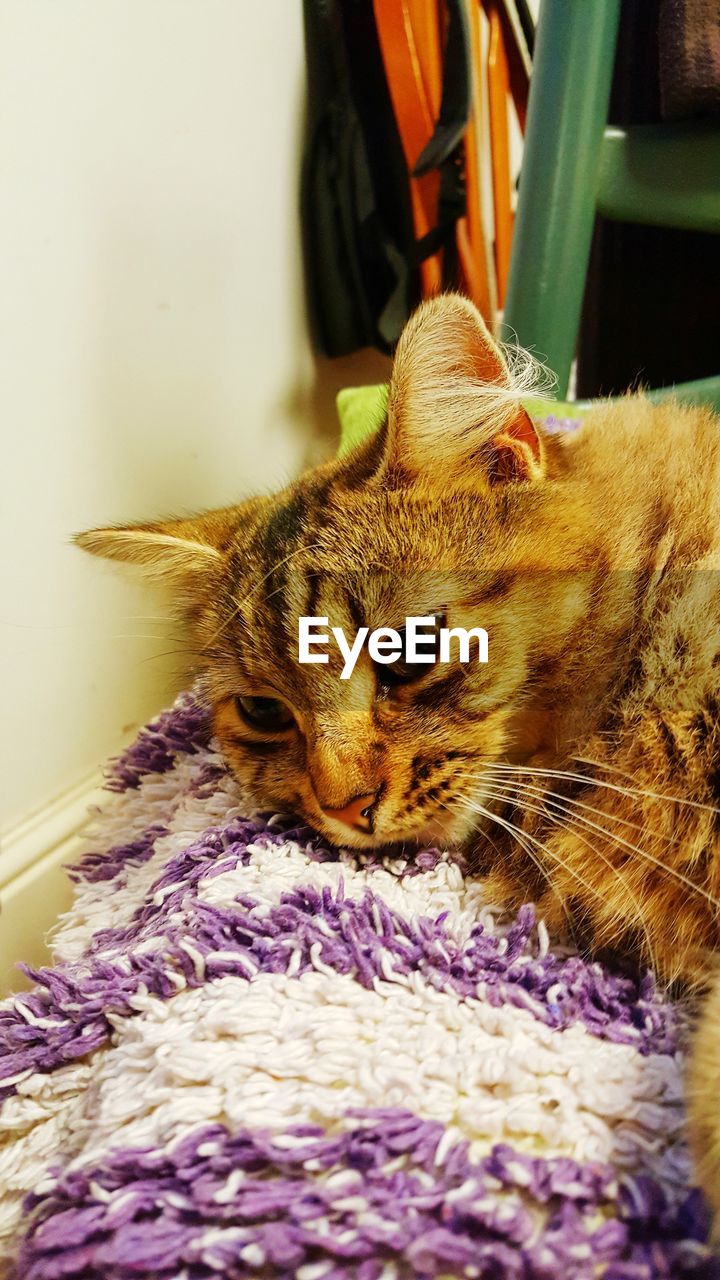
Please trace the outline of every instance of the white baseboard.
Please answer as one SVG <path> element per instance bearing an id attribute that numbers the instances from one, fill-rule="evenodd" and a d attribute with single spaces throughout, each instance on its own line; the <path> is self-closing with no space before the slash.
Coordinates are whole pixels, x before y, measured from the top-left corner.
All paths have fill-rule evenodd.
<path id="1" fill-rule="evenodd" d="M 93 774 L 6 834 L 0 850 L 0 995 L 28 984 L 16 967 L 19 960 L 36 967 L 49 961 L 46 937 L 60 914 L 71 905 L 72 885 L 63 868 L 79 859 L 85 846 L 81 833 L 87 821 L 88 808 L 107 799 L 107 792 L 102 792 L 100 775 Z"/>

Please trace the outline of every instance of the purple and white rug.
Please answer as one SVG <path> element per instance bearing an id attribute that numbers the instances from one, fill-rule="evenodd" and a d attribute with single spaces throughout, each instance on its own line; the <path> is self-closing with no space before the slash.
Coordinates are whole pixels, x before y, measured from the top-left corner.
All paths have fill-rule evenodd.
<path id="1" fill-rule="evenodd" d="M 681 1012 L 655 990 L 553 945 L 529 906 L 510 920 L 483 899 L 483 887 L 449 854 L 428 850 L 407 863 L 340 852 L 280 818 L 251 819 L 208 734 L 204 708 L 187 694 L 110 767 L 108 804 L 93 822 L 92 851 L 76 871 L 77 900 L 54 937 L 54 967 L 32 974 L 36 987 L 0 1004 L 0 1250 L 11 1280 L 203 1280 L 254 1276 L 301 1280 L 479 1277 L 495 1280 L 642 1280 L 720 1275 L 704 1244 L 709 1219 L 692 1179 L 683 1137 Z"/>

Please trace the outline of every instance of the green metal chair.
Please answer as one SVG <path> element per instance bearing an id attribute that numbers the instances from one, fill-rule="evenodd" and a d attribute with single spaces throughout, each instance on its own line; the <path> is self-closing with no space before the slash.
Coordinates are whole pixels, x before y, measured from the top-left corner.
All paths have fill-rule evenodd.
<path id="1" fill-rule="evenodd" d="M 607 127 L 607 115 L 619 21 L 620 0 L 542 0 L 533 66 L 522 172 L 504 320 L 521 345 L 533 349 L 556 375 L 558 398 L 565 399 L 576 345 L 596 210 L 611 219 L 720 233 L 720 124 L 641 125 L 623 129 Z M 653 392 L 658 399 L 671 394 L 695 403 L 710 403 L 720 410 L 720 376 Z"/>

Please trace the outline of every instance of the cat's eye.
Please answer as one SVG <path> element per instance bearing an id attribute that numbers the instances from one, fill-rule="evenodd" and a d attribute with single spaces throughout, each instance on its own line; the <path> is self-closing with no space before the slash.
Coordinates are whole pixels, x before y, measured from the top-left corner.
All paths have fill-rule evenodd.
<path id="1" fill-rule="evenodd" d="M 409 660 L 406 628 L 400 628 L 399 632 L 403 646 L 402 653 L 391 663 L 379 669 L 381 683 L 388 685 L 407 684 L 421 679 L 439 659 L 440 631 L 446 624 L 445 614 L 440 613 L 434 615 L 433 625 L 426 625 L 418 635 L 417 653 L 422 660 Z"/>
<path id="2" fill-rule="evenodd" d="M 250 728 L 267 732 L 276 732 L 289 728 L 294 722 L 294 717 L 289 707 L 281 700 L 269 697 L 251 696 L 247 697 L 239 696 L 235 699 L 237 709 L 241 717 Z"/>

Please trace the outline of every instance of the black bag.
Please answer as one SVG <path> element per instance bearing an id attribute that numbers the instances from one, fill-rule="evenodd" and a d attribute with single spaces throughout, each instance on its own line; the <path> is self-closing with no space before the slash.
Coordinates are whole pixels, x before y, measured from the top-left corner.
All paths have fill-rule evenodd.
<path id="1" fill-rule="evenodd" d="M 459 280 L 454 226 L 466 210 L 463 139 L 471 104 L 471 84 L 469 38 L 461 0 L 446 0 L 447 24 L 444 53 L 442 101 L 434 132 L 420 156 L 410 160 L 415 177 L 436 168 L 440 174 L 437 222 L 419 241 L 415 239 L 408 168 L 393 110 L 371 0 L 304 0 L 309 112 L 303 176 L 302 206 L 308 291 L 318 344 L 330 356 L 346 354 L 368 344 L 387 352 L 393 348 L 410 313 L 420 298 L 419 263 L 443 248 L 443 287 L 455 288 Z"/>
<path id="2" fill-rule="evenodd" d="M 408 264 L 414 239 L 407 173 L 387 88 L 370 0 L 304 0 L 305 32 L 308 85 L 308 121 L 301 203 L 309 300 L 318 345 L 328 355 L 337 357 L 371 344 L 386 352 L 393 348 L 409 312 L 418 299 L 417 272 Z M 357 84 L 358 67 L 362 67 L 362 85 Z"/>

